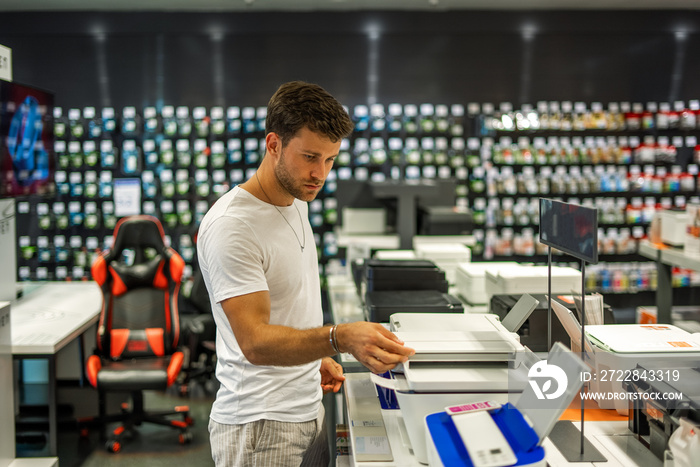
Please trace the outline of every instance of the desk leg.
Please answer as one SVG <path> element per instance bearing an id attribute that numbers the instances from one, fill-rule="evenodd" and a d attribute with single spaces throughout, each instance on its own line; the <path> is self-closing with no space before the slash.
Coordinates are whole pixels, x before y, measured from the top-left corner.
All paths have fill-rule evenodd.
<path id="1" fill-rule="evenodd" d="M 79 349 L 79 356 L 81 373 L 80 382 L 80 387 L 83 388 L 87 380 L 86 370 L 85 347 L 85 333 L 81 333 L 78 341 Z"/>
<path id="2" fill-rule="evenodd" d="M 657 260 L 656 264 L 657 268 L 657 285 L 656 296 L 657 318 L 657 323 L 670 324 L 671 322 L 671 312 L 673 296 L 672 279 L 672 267 Z"/>
<path id="3" fill-rule="evenodd" d="M 48 359 L 48 405 L 49 411 L 48 415 L 49 419 L 49 456 L 57 456 L 57 397 L 56 364 L 56 359 L 55 355 L 50 355 Z"/>

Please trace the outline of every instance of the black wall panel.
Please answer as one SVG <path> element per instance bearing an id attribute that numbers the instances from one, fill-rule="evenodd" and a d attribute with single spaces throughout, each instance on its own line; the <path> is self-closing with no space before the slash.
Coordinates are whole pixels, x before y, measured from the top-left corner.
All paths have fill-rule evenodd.
<path id="1" fill-rule="evenodd" d="M 460 11 L 454 12 L 236 13 L 4 13 L 0 43 L 12 48 L 15 80 L 56 91 L 58 105 L 68 107 L 145 105 L 263 105 L 278 84 L 291 79 L 303 79 L 323 84 L 348 105 L 371 102 L 422 103 L 513 102 L 516 106 L 541 100 L 602 101 L 674 101 L 700 97 L 700 35 L 700 14 L 694 11 L 580 12 L 529 12 Z"/>

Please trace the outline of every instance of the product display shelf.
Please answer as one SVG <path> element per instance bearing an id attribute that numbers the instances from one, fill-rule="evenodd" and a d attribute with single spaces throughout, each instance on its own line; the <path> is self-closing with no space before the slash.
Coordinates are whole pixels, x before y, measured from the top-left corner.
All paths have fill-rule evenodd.
<path id="1" fill-rule="evenodd" d="M 697 195 L 697 171 L 691 162 L 700 160 L 696 145 L 700 132 L 695 101 L 647 108 L 640 104 L 612 103 L 605 108 L 599 103 L 542 102 L 517 109 L 504 102 L 497 109 L 489 103 L 449 104 L 387 104 L 357 105 L 349 109 L 356 130 L 345 140 L 327 183 L 317 200 L 310 204 L 310 216 L 322 268 L 345 257 L 346 240 L 335 232 L 337 209 L 334 180 L 348 178 L 378 182 L 397 179 L 456 178 L 456 204 L 473 210 L 476 222 L 472 252 L 475 259 L 496 258 L 488 239 L 525 244 L 525 250 L 504 249 L 505 256 L 544 260 L 526 246 L 536 242 L 537 220 L 516 224 L 478 220 L 488 208 L 495 217 L 506 215 L 510 198 L 517 210 L 542 196 L 559 197 L 584 203 L 615 200 L 615 222 L 600 222 L 606 236 L 616 237 L 617 231 L 630 229 L 629 236 L 639 240 L 649 219 L 634 213 L 651 203 L 667 208 Z M 141 190 L 140 211 L 161 218 L 171 245 L 191 264 L 195 251 L 192 236 L 200 219 L 217 196 L 251 176 L 264 152 L 265 106 L 191 107 L 169 105 L 121 108 L 55 108 L 57 191 L 55 198 L 20 200 L 18 206 L 19 280 L 80 280 L 88 278 L 92 256 L 109 245 L 118 213 L 113 187 L 125 179 L 137 179 Z M 589 184 L 597 179 L 620 184 L 623 170 L 641 183 L 639 190 L 614 189 L 614 185 L 570 190 L 556 188 L 556 178 L 586 176 Z M 529 174 L 540 183 L 555 183 L 544 190 L 525 188 L 530 181 L 516 178 Z M 507 189 L 488 182 L 495 177 L 512 176 L 513 187 Z M 534 112 L 538 127 L 523 125 L 522 114 L 532 118 Z M 622 262 L 634 259 L 628 250 L 617 248 Z M 513 128 L 499 128 L 494 119 L 502 121 L 512 118 Z M 510 160 L 503 152 L 516 150 Z"/>

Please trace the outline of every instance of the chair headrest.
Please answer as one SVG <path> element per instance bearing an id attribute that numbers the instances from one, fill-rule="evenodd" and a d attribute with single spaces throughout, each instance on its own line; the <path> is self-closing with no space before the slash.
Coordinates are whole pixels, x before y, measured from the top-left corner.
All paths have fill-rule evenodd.
<path id="1" fill-rule="evenodd" d="M 166 249 L 164 232 L 160 222 L 156 217 L 145 215 L 140 215 L 122 218 L 117 224 L 114 233 L 114 239 L 111 252 L 114 257 L 118 257 L 126 249 L 130 249 L 141 251 L 147 248 L 153 248 L 159 253 Z"/>

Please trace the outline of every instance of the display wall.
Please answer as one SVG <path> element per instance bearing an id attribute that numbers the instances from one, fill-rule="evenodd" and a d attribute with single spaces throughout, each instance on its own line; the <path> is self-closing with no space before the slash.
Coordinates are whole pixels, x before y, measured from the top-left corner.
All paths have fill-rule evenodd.
<path id="1" fill-rule="evenodd" d="M 86 278 L 90 254 L 106 245 L 114 218 L 113 194 L 101 192 L 109 182 L 141 178 L 144 208 L 163 218 L 174 246 L 191 259 L 194 251 L 187 237 L 218 190 L 247 176 L 260 157 L 259 142 L 263 134 L 256 117 L 237 116 L 240 129 L 216 135 L 211 131 L 198 136 L 196 107 L 210 120 L 219 106 L 228 125 L 228 108 L 257 112 L 280 83 L 296 78 L 320 83 L 348 105 L 359 126 L 338 162 L 336 176 L 458 177 L 457 197 L 481 215 L 479 259 L 534 258 L 541 251 L 513 251 L 515 241 L 537 229 L 527 208 L 540 195 L 551 193 L 613 208 L 603 226 L 626 229 L 637 240 L 650 220 L 642 215 L 644 206 L 680 205 L 697 194 L 694 149 L 699 126 L 658 128 L 665 107 L 692 110 L 700 96 L 699 35 L 700 15 L 694 12 L 462 12 L 284 13 L 169 13 L 62 13 L 6 14 L 0 43 L 12 48 L 15 80 L 55 91 L 65 127 L 58 150 L 59 192 L 55 199 L 31 199 L 20 205 L 22 279 Z M 580 117 L 598 107 L 617 116 L 639 109 L 652 113 L 653 125 L 575 128 L 498 128 L 502 116 L 533 108 L 538 118 L 568 106 Z M 554 180 L 553 173 L 565 178 L 625 180 L 638 173 L 648 177 L 649 187 L 614 186 L 555 190 L 553 183 L 544 191 L 518 187 L 517 180 Z M 333 184 L 311 211 L 323 260 L 336 258 L 333 236 Z M 369 110 L 381 108 L 380 118 L 388 123 L 391 104 L 399 104 L 399 131 L 375 130 L 357 111 L 366 105 Z M 185 106 L 191 133 L 182 134 L 182 123 L 169 135 L 162 112 L 171 106 L 174 113 Z M 428 104 L 430 129 L 416 116 L 414 131 L 406 121 L 407 109 Z M 665 189 L 667 175 L 691 174 L 692 186 Z M 615 242 L 606 259 L 623 262 L 638 257 Z M 568 160 L 554 155 L 554 147 L 576 149 L 577 158 Z M 103 110 L 113 108 L 115 128 L 105 132 Z M 671 159 L 661 150 L 643 148 L 661 143 L 677 146 Z M 522 159 L 523 153 L 544 149 L 545 159 Z M 525 221 L 513 216 L 513 207 L 525 206 Z M 587 155 L 586 148 L 600 149 L 605 158 Z M 156 111 L 153 130 L 146 127 L 151 111 Z M 102 148 L 105 141 L 112 143 L 113 156 Z M 641 282 L 645 267 L 640 266 L 634 276 Z M 392 156 L 391 137 L 400 141 Z M 636 217 L 627 215 L 630 206 L 640 211 Z M 75 122 L 83 126 L 81 135 L 73 132 Z M 651 186 L 660 176 L 662 187 Z M 643 287 L 653 288 L 651 277 Z M 123 125 L 133 119 L 132 130 Z"/>

